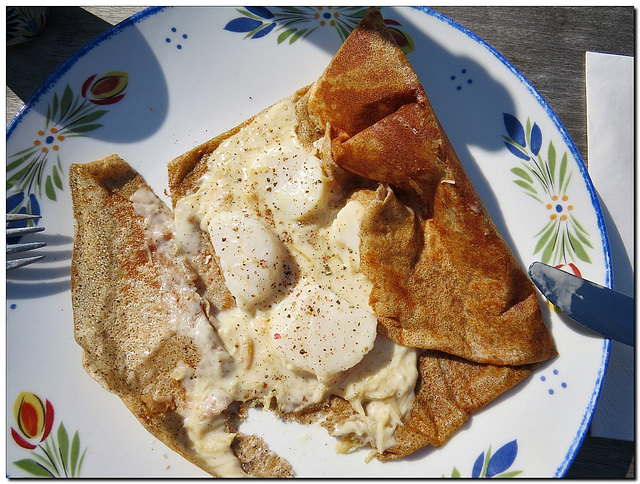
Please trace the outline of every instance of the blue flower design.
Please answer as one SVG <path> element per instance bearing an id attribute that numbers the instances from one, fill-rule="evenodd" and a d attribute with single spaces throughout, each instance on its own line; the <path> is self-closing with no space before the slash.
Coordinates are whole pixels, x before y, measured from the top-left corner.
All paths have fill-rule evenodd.
<path id="1" fill-rule="evenodd" d="M 320 28 L 333 28 L 343 42 L 366 13 L 367 8 L 359 7 L 279 7 L 270 9 L 265 7 L 245 7 L 237 9 L 241 16 L 233 19 L 225 25 L 224 30 L 236 33 L 245 33 L 245 38 L 254 39 L 263 38 L 275 30 L 280 32 L 277 38 L 277 43 L 281 45 L 286 39 L 291 44 L 300 39 L 304 39 Z M 391 19 L 385 19 L 385 23 L 396 41 L 405 54 L 413 51 L 415 46 L 410 36 L 400 28 L 400 23 Z"/>
<path id="2" fill-rule="evenodd" d="M 523 471 L 508 471 L 513 464 L 517 456 L 518 450 L 517 440 L 515 439 L 501 446 L 496 452 L 492 454 L 490 446 L 487 452 L 481 452 L 474 462 L 472 469 L 471 476 L 473 478 L 513 477 L 519 475 Z M 455 466 L 450 477 L 461 477 L 460 473 Z"/>

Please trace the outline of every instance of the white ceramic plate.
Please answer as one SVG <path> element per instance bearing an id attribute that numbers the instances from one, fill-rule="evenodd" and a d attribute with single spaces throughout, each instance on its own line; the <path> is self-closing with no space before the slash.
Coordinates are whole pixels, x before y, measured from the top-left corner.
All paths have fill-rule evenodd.
<path id="1" fill-rule="evenodd" d="M 235 125 L 293 91 L 316 80 L 357 20 L 358 10 L 305 8 L 288 12 L 283 9 L 152 8 L 116 26 L 77 53 L 39 89 L 9 126 L 7 146 L 7 210 L 41 213 L 46 231 L 36 238 L 47 241 L 46 260 L 7 275 L 7 471 L 10 476 L 30 476 L 48 472 L 84 476 L 201 476 L 205 474 L 149 435 L 121 403 L 84 373 L 80 348 L 74 342 L 68 278 L 74 227 L 67 179 L 68 165 L 118 153 L 143 175 L 159 195 L 165 190 L 167 161 Z M 603 218 L 582 160 L 559 120 L 529 82 L 497 52 L 466 29 L 428 9 L 383 9 L 383 15 L 398 34 L 451 140 L 497 224 L 524 266 L 538 259 L 573 270 L 597 282 L 610 285 L 611 269 Z M 299 476 L 476 476 L 481 475 L 562 476 L 569 467 L 586 433 L 600 390 L 609 353 L 609 343 L 541 305 L 561 355 L 539 368 L 534 375 L 472 417 L 444 447 L 424 449 L 402 461 L 364 463 L 365 452 L 337 455 L 324 429 L 280 423 L 263 412 L 253 412 L 242 430 L 263 435 L 275 451 L 290 460 Z M 14 407 L 24 410 L 17 421 Z"/>

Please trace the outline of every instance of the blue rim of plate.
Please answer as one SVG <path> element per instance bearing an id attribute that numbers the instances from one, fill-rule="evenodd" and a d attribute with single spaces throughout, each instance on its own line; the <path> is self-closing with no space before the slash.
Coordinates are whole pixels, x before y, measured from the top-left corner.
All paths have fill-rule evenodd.
<path id="1" fill-rule="evenodd" d="M 483 47 L 502 63 L 529 92 L 544 110 L 557 129 L 576 162 L 580 173 L 586 185 L 596 216 L 605 258 L 606 274 L 605 286 L 612 287 L 613 278 L 610 249 L 604 219 L 595 189 L 583 160 L 578 150 L 563 124 L 548 103 L 532 84 L 508 59 L 477 35 L 448 17 L 428 7 L 412 7 L 412 9 L 433 17 L 453 28 Z M 85 45 L 68 59 L 38 87 L 12 119 L 7 128 L 7 142 L 17 126 L 31 109 L 77 62 L 95 48 L 114 36 L 151 16 L 163 11 L 168 8 L 155 6 L 144 9 L 110 28 Z M 563 477 L 571 466 L 585 438 L 600 396 L 610 354 L 610 340 L 605 339 L 603 343 L 601 364 L 589 403 L 583 414 L 579 429 L 571 445 L 553 477 Z"/>

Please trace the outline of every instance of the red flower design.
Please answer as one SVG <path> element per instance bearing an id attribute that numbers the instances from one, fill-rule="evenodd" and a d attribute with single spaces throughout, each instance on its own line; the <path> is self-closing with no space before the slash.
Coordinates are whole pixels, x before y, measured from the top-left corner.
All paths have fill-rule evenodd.
<path id="1" fill-rule="evenodd" d="M 18 395 L 14 404 L 13 411 L 18 429 L 11 428 L 11 434 L 15 442 L 22 447 L 28 449 L 34 449 L 38 443 L 44 441 L 49 435 L 53 426 L 54 416 L 54 412 L 52 404 L 47 399 L 43 405 L 40 398 L 35 394 L 28 392 L 23 392 Z"/>
<path id="2" fill-rule="evenodd" d="M 582 277 L 581 273 L 577 266 L 573 263 L 569 263 L 567 264 L 560 264 L 555 266 L 556 268 L 561 269 L 574 275 L 580 277 Z"/>
<path id="3" fill-rule="evenodd" d="M 128 84 L 128 77 L 127 73 L 119 71 L 112 71 L 95 80 L 97 74 L 92 75 L 83 83 L 81 95 L 91 102 L 98 105 L 104 105 L 113 104 L 120 101 L 125 95 L 123 92 L 126 88 Z"/>

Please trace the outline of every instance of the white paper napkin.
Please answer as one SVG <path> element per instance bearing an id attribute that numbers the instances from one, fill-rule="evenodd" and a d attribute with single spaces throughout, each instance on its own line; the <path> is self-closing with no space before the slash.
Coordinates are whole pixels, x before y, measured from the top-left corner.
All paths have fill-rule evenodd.
<path id="1" fill-rule="evenodd" d="M 588 150 L 588 170 L 598 195 L 604 216 L 610 243 L 613 271 L 613 286 L 618 292 L 634 296 L 634 186 L 635 178 L 634 155 L 634 57 L 586 52 L 586 65 Z M 612 341 L 610 359 L 601 395 L 592 420 L 591 436 L 630 441 L 634 441 L 634 348 Z"/>

